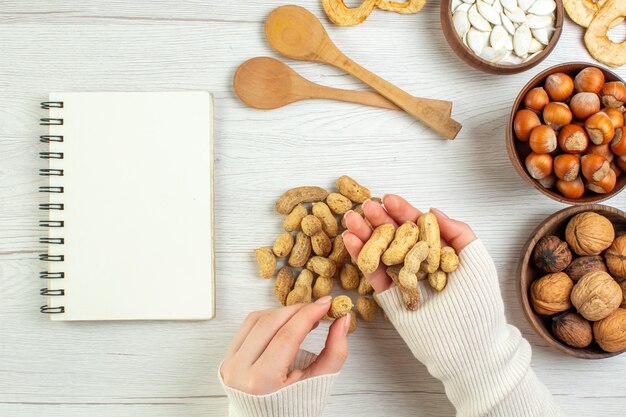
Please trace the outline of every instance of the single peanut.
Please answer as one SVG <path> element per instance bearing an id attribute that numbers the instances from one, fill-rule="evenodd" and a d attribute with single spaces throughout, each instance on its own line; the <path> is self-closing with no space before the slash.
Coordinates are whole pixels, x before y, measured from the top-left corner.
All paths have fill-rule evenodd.
<path id="1" fill-rule="evenodd" d="M 336 270 L 336 264 L 332 261 L 326 258 L 319 256 L 312 256 L 306 263 L 306 269 L 307 269 L 319 275 L 319 276 L 330 277 L 332 278 L 335 274 Z"/>
<path id="2" fill-rule="evenodd" d="M 327 197 L 328 193 L 327 191 L 319 187 L 309 186 L 304 186 L 302 187 L 298 187 L 291 189 L 284 193 L 276 203 L 276 211 L 281 214 L 287 214 L 291 212 L 294 207 L 301 203 L 308 202 L 315 202 L 322 201 Z"/>
<path id="3" fill-rule="evenodd" d="M 378 306 L 374 299 L 367 297 L 362 296 L 357 299 L 356 306 L 357 310 L 361 316 L 365 321 L 371 321 L 375 319 L 377 310 L 378 310 Z"/>
<path id="4" fill-rule="evenodd" d="M 419 228 L 415 223 L 408 221 L 404 223 L 396 230 L 395 235 L 391 243 L 382 256 L 381 259 L 385 265 L 390 266 L 400 264 L 404 261 L 404 258 L 417 241 L 419 236 Z"/>
<path id="5" fill-rule="evenodd" d="M 301 229 L 306 235 L 310 237 L 322 231 L 322 222 L 316 216 L 312 215 L 307 215 L 302 219 L 301 224 Z"/>
<path id="6" fill-rule="evenodd" d="M 270 248 L 259 248 L 254 250 L 255 255 L 259 268 L 259 272 L 262 277 L 267 279 L 271 278 L 274 274 L 276 267 L 276 258 L 274 254 Z"/>
<path id="7" fill-rule="evenodd" d="M 302 204 L 298 204 L 285 218 L 283 222 L 283 226 L 286 231 L 291 232 L 296 230 L 300 227 L 302 219 L 308 214 L 307 210 Z"/>
<path id="8" fill-rule="evenodd" d="M 347 263 L 340 269 L 340 282 L 343 288 L 347 290 L 350 290 L 358 288 L 360 283 L 360 277 L 357 269 L 351 264 Z"/>
<path id="9" fill-rule="evenodd" d="M 322 202 L 312 204 L 312 212 L 322 223 L 322 228 L 328 237 L 332 238 L 337 236 L 338 230 L 338 226 L 337 221 L 331 211 L 329 207 Z"/>
<path id="10" fill-rule="evenodd" d="M 429 273 L 428 276 L 429 283 L 431 287 L 440 292 L 444 289 L 447 283 L 447 277 L 446 273 L 441 270 L 438 270 L 433 273 Z"/>
<path id="11" fill-rule="evenodd" d="M 436 216 L 432 212 L 422 214 L 418 219 L 419 233 L 419 240 L 427 242 L 430 248 L 428 256 L 422 267 L 425 272 L 433 273 L 439 270 L 441 250 L 441 243 L 440 230 Z"/>
<path id="12" fill-rule="evenodd" d="M 346 315 L 350 312 L 353 306 L 352 300 L 348 296 L 344 295 L 339 295 L 332 300 L 330 308 L 328 312 L 329 316 L 336 319 Z"/>
<path id="13" fill-rule="evenodd" d="M 285 257 L 290 253 L 293 247 L 294 243 L 294 239 L 290 232 L 283 232 L 275 241 L 273 247 L 273 252 L 276 256 L 280 258 Z"/>
<path id="14" fill-rule="evenodd" d="M 295 279 L 292 269 L 286 266 L 279 270 L 275 281 L 274 290 L 274 294 L 278 301 L 284 306 L 286 303 L 287 297 L 294 283 Z"/>
<path id="15" fill-rule="evenodd" d="M 369 240 L 366 242 L 361 251 L 358 258 L 358 265 L 360 270 L 364 273 L 369 274 L 374 272 L 378 268 L 380 261 L 380 257 L 387 248 L 393 238 L 396 230 L 392 224 L 385 224 L 376 228 L 373 232 Z"/>
<path id="16" fill-rule="evenodd" d="M 313 286 L 312 293 L 313 298 L 317 299 L 331 294 L 334 284 L 334 278 L 330 277 L 319 276 L 315 281 Z"/>
<path id="17" fill-rule="evenodd" d="M 306 269 L 305 269 L 300 272 L 295 282 L 294 287 L 289 293 L 286 300 L 286 306 L 302 303 L 307 303 L 311 302 L 312 293 L 313 273 Z"/>
<path id="18" fill-rule="evenodd" d="M 443 272 L 448 273 L 454 272 L 458 268 L 459 264 L 459 258 L 455 251 L 452 247 L 443 247 L 441 250 L 441 255 L 440 268 Z"/>
<path id="19" fill-rule="evenodd" d="M 311 252 L 311 242 L 309 237 L 302 232 L 298 232 L 295 239 L 295 243 L 292 249 L 291 254 L 288 260 L 289 265 L 295 268 L 299 268 L 305 265 L 310 256 Z"/>
<path id="20" fill-rule="evenodd" d="M 312 250 L 316 255 L 324 257 L 328 256 L 332 248 L 332 244 L 328 236 L 322 231 L 320 231 L 311 237 Z"/>
<path id="21" fill-rule="evenodd" d="M 335 262 L 337 266 L 341 265 L 344 261 L 345 257 L 349 254 L 346 248 L 343 239 L 343 237 L 340 233 L 335 239 L 333 243 L 333 248 L 331 252 L 328 256 L 328 258 Z"/>
<path id="22" fill-rule="evenodd" d="M 339 192 L 344 196 L 348 198 L 352 201 L 356 203 L 362 203 L 366 200 L 370 198 L 371 194 L 369 190 L 365 187 L 364 187 L 348 176 L 343 175 L 336 182 L 336 186 Z"/>
<path id="23" fill-rule="evenodd" d="M 333 212 L 338 215 L 342 215 L 351 209 L 353 204 L 350 199 L 338 193 L 330 193 L 326 199 L 326 203 Z"/>

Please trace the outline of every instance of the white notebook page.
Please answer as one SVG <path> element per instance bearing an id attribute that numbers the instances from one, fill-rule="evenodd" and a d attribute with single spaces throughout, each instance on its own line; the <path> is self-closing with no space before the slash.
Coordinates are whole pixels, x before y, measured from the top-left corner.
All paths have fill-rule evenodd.
<path id="1" fill-rule="evenodd" d="M 51 143 L 50 151 L 64 152 L 64 160 L 50 160 L 50 168 L 64 169 L 64 177 L 49 177 L 52 185 L 64 186 L 64 194 L 50 194 L 50 202 L 64 203 L 64 211 L 50 211 L 50 220 L 64 220 L 64 228 L 50 228 L 50 237 L 64 237 L 64 245 L 50 245 L 49 254 L 64 254 L 65 262 L 48 262 L 49 270 L 65 272 L 65 279 L 49 280 L 49 288 L 65 288 L 65 297 L 48 297 L 48 306 L 65 305 L 65 313 L 49 315 L 52 320 L 198 319 L 211 319 L 214 314 L 214 290 L 212 172 L 212 96 L 206 92 L 176 92 L 168 93 L 50 93 L 50 101 L 63 101 L 63 109 L 50 109 L 50 116 L 64 119 L 63 126 L 50 126 L 50 134 L 64 135 L 64 143 Z"/>

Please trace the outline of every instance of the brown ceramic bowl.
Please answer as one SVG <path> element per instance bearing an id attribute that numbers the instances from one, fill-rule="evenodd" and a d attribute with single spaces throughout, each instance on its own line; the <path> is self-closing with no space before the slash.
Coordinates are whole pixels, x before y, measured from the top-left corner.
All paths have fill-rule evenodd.
<path id="1" fill-rule="evenodd" d="M 521 142 L 516 139 L 513 127 L 514 118 L 518 110 L 522 109 L 522 101 L 528 91 L 535 87 L 542 85 L 547 77 L 554 73 L 561 72 L 571 75 L 575 75 L 581 70 L 586 67 L 595 67 L 603 71 L 606 81 L 623 81 L 617 74 L 598 65 L 581 62 L 572 62 L 551 67 L 541 72 L 534 77 L 526 84 L 517 97 L 513 105 L 506 130 L 506 142 L 508 155 L 514 167 L 518 174 L 542 193 L 555 200 L 560 202 L 574 205 L 596 203 L 609 199 L 621 192 L 626 184 L 626 172 L 619 176 L 615 187 L 610 193 L 602 194 L 597 194 L 588 190 L 580 199 L 574 199 L 566 198 L 555 189 L 547 189 L 529 175 L 525 167 L 525 158 L 530 153 L 530 149 L 526 143 Z"/>
<path id="2" fill-rule="evenodd" d="M 441 0 L 440 11 L 440 19 L 444 35 L 448 43 L 454 52 L 465 62 L 471 66 L 485 72 L 493 74 L 513 74 L 522 72 L 534 67 L 543 61 L 552 51 L 558 42 L 561 35 L 564 15 L 564 11 L 562 0 L 555 0 L 557 7 L 555 12 L 556 14 L 555 31 L 545 49 L 540 53 L 531 59 L 520 64 L 510 65 L 493 63 L 481 58 L 477 55 L 467 46 L 463 42 L 454 28 L 452 19 L 451 0 Z"/>
<path id="3" fill-rule="evenodd" d="M 522 258 L 517 271 L 517 280 L 519 295 L 523 310 L 529 322 L 535 331 L 546 341 L 548 345 L 564 353 L 578 358 L 589 359 L 601 359 L 617 355 L 625 351 L 610 353 L 602 350 L 595 341 L 586 348 L 573 348 L 565 344 L 554 336 L 551 329 L 552 317 L 536 314 L 531 305 L 529 292 L 532 282 L 546 274 L 537 268 L 532 260 L 532 253 L 538 241 L 545 236 L 554 235 L 564 238 L 565 229 L 570 219 L 577 214 L 586 211 L 593 211 L 606 217 L 613 223 L 617 236 L 626 233 L 626 213 L 614 208 L 602 205 L 592 204 L 581 206 L 575 206 L 564 209 L 550 216 L 541 223 L 532 233 L 522 252 Z"/>

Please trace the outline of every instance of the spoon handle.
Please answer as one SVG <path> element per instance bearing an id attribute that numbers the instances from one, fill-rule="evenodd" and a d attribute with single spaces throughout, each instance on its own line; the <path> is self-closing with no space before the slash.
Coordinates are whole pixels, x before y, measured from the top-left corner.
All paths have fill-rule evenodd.
<path id="1" fill-rule="evenodd" d="M 326 62 L 339 68 L 354 76 L 377 91 L 385 97 L 438 133 L 450 140 L 454 139 L 462 127 L 462 125 L 431 106 L 421 101 L 415 101 L 415 98 L 399 88 L 369 71 L 350 59 L 337 49 L 333 53 L 326 55 L 328 58 Z"/>
<path id="2" fill-rule="evenodd" d="M 376 92 L 348 90 L 322 86 L 315 84 L 315 88 L 310 88 L 309 93 L 311 98 L 330 99 L 359 104 L 394 110 L 404 111 L 392 102 Z M 449 118 L 452 108 L 452 103 L 448 101 L 424 98 L 415 98 L 415 100 L 429 105 Z"/>

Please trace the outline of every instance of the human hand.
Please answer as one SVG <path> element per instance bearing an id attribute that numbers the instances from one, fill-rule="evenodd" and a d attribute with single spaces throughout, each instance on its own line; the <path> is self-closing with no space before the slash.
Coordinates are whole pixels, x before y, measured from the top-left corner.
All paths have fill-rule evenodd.
<path id="1" fill-rule="evenodd" d="M 385 195 L 383 199 L 383 205 L 373 201 L 366 201 L 363 205 L 364 214 L 374 228 L 384 224 L 392 224 L 397 227 L 407 221 L 416 222 L 418 217 L 422 214 L 419 210 L 397 195 Z M 470 227 L 465 223 L 451 219 L 442 212 L 436 209 L 431 209 L 436 216 L 439 224 L 443 244 L 452 246 L 458 254 L 470 243 L 477 239 Z M 358 213 L 350 211 L 345 216 L 346 224 L 348 231 L 343 234 L 344 245 L 355 262 L 361 250 L 366 241 L 370 238 L 372 230 Z M 392 285 L 392 281 L 385 271 L 385 265 L 381 264 L 374 273 L 365 275 L 377 294 L 383 292 Z"/>
<path id="2" fill-rule="evenodd" d="M 249 394 L 258 395 L 269 394 L 296 382 L 312 377 L 339 372 L 348 357 L 347 331 L 350 323 L 350 314 L 334 321 L 330 327 L 324 348 L 316 359 L 308 366 L 303 369 L 290 369 L 306 336 L 318 326 L 320 320 L 329 311 L 331 296 L 319 298 L 315 303 L 294 305 L 286 307 L 250 313 L 235 336 L 220 369 L 221 375 L 225 385 Z"/>

